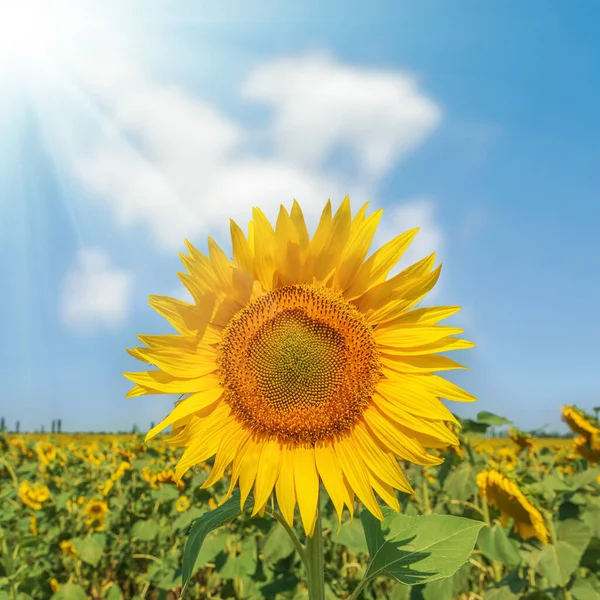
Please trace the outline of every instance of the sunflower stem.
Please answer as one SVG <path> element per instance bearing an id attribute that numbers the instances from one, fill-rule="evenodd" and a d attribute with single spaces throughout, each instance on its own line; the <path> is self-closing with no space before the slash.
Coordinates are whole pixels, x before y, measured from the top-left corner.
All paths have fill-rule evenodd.
<path id="1" fill-rule="evenodd" d="M 428 482 L 425 473 L 425 469 L 421 466 L 421 483 L 422 491 L 423 513 L 426 514 L 431 514 L 431 509 L 429 495 Z"/>
<path id="2" fill-rule="evenodd" d="M 312 537 L 307 536 L 306 543 L 307 572 L 308 586 L 308 594 L 309 600 L 325 600 L 324 569 L 323 540 L 321 518 L 321 510 L 317 502 L 317 512 L 315 525 Z"/>
<path id="3" fill-rule="evenodd" d="M 482 506 L 482 512 L 486 523 L 491 529 L 491 521 L 489 513 L 489 509 L 487 500 L 487 496 L 481 496 Z M 494 579 L 497 583 L 502 579 L 502 564 L 497 561 L 491 561 L 492 565 L 492 571 L 494 575 Z"/>
<path id="4" fill-rule="evenodd" d="M 306 570 L 308 570 L 308 565 L 306 553 L 304 548 L 293 530 L 279 513 L 269 507 L 265 507 L 265 512 L 271 516 L 279 522 L 284 528 L 288 534 L 294 545 L 294 546 L 300 557 Z"/>

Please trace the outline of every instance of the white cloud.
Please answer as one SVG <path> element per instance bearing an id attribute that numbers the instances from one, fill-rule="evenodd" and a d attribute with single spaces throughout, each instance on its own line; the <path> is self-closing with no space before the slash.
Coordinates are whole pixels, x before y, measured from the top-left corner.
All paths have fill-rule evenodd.
<path id="1" fill-rule="evenodd" d="M 440 108 L 419 89 L 416 81 L 405 73 L 375 69 L 366 69 L 342 64 L 325 52 L 296 58 L 284 58 L 272 61 L 258 68 L 250 75 L 243 88 L 243 97 L 271 104 L 275 111 L 274 120 L 271 128 L 277 149 L 281 155 L 305 165 L 318 166 L 335 150 L 345 145 L 353 149 L 358 160 L 358 167 L 369 175 L 379 176 L 388 170 L 396 161 L 423 141 L 433 130 L 441 118 Z"/>
<path id="2" fill-rule="evenodd" d="M 294 59 L 272 61 L 255 68 L 242 88 L 244 98 L 265 101 L 274 108 L 272 125 L 256 132 L 233 120 L 202 99 L 152 79 L 138 66 L 120 55 L 90 68 L 89 61 L 81 60 L 77 72 L 85 84 L 87 106 L 77 97 L 72 105 L 55 106 L 47 115 L 54 127 L 47 134 L 57 152 L 62 152 L 69 167 L 93 196 L 111 206 L 118 224 L 127 228 L 137 227 L 149 231 L 160 247 L 169 251 L 181 246 L 182 238 L 202 239 L 208 233 L 222 231 L 230 216 L 245 227 L 254 204 L 260 206 L 273 220 L 281 203 L 289 207 L 293 198 L 298 199 L 310 225 L 314 226 L 327 197 L 337 203 L 348 193 L 359 204 L 375 193 L 378 178 L 399 159 L 427 136 L 440 118 L 440 111 L 406 74 L 346 66 L 325 55 L 310 55 Z M 351 180 L 343 181 L 326 167 L 326 160 L 337 147 L 349 147 L 355 152 L 359 166 Z M 271 155 L 259 155 L 256 151 L 257 141 L 266 140 L 273 146 Z"/>
<path id="3" fill-rule="evenodd" d="M 88 330 L 104 325 L 111 326 L 116 326 L 122 323 L 127 316 L 130 300 L 132 283 L 130 274 L 124 271 L 111 266 L 107 256 L 98 250 L 87 249 L 79 252 L 75 263 L 67 274 L 64 282 L 60 309 L 63 320 L 66 324 L 74 328 Z"/>

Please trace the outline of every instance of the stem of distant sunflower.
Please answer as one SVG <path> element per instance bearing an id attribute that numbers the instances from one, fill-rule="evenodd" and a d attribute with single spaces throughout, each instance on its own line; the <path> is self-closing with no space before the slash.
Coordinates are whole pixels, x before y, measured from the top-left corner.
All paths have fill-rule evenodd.
<path id="1" fill-rule="evenodd" d="M 556 546 L 558 542 L 556 532 L 552 518 L 552 513 L 548 511 L 544 511 L 545 519 L 548 531 L 550 535 L 551 543 Z M 563 593 L 564 600 L 571 600 L 571 595 L 569 591 L 566 586 L 560 586 Z"/>
<path id="2" fill-rule="evenodd" d="M 321 518 L 321 513 L 318 501 L 317 503 L 317 512 L 315 525 L 312 537 L 307 537 L 306 542 L 307 575 L 308 583 L 308 594 L 309 600 L 325 600 L 324 569 L 323 540 Z"/>
<path id="3" fill-rule="evenodd" d="M 489 509 L 487 500 L 487 496 L 481 496 L 482 506 L 482 511 L 486 524 L 491 528 L 491 521 L 489 513 Z M 497 561 L 492 561 L 492 567 L 494 575 L 494 579 L 497 583 L 501 580 L 502 572 L 502 564 Z"/>

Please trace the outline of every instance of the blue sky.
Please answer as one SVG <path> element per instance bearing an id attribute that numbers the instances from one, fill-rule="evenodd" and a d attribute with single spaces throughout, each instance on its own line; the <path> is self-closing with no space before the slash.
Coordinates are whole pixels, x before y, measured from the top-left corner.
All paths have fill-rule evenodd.
<path id="1" fill-rule="evenodd" d="M 282 10 L 273 2 L 224 2 L 219 8 L 191 3 L 131 2 L 126 10 L 115 3 L 78 3 L 78 9 L 48 14 L 41 29 L 27 14 L 0 2 L 1 23 L 11 22 L 9 42 L 0 43 L 0 253 L 1 411 L 11 429 L 19 419 L 23 430 L 34 430 L 59 417 L 67 430 L 145 429 L 168 413 L 174 397 L 123 398 L 130 386 L 120 373 L 140 367 L 124 350 L 136 344 L 135 334 L 169 332 L 169 326 L 147 306 L 147 294 L 183 294 L 176 276 L 185 235 L 203 250 L 209 234 L 228 247 L 228 218 L 247 224 L 253 204 L 263 206 L 271 219 L 296 196 L 312 224 L 328 197 L 336 204 L 349 192 L 355 210 L 366 200 L 385 211 L 379 243 L 416 224 L 423 227 L 410 257 L 417 259 L 435 249 L 444 265 L 440 286 L 430 302 L 464 306 L 454 320 L 478 346 L 458 358 L 471 369 L 450 377 L 480 398 L 476 404 L 451 406 L 464 417 L 485 409 L 510 417 L 522 428 L 561 427 L 559 406 L 572 402 L 589 409 L 599 404 L 598 359 L 600 280 L 598 265 L 600 119 L 598 111 L 600 41 L 594 30 L 600 11 L 596 2 L 437 2 L 295 3 Z"/>

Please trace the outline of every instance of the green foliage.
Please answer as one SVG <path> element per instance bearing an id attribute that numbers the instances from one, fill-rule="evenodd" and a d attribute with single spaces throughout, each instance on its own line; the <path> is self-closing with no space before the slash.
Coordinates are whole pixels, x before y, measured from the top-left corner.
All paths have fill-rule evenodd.
<path id="1" fill-rule="evenodd" d="M 225 494 L 229 481 L 223 481 L 208 489 L 200 489 L 211 463 L 188 472 L 179 487 L 167 476 L 154 480 L 150 474 L 172 470 L 180 454 L 165 444 L 145 445 L 140 437 L 104 443 L 73 435 L 74 447 L 57 447 L 57 457 L 47 465 L 40 464 L 33 442 L 10 433 L 4 437 L 0 473 L 0 600 L 44 600 L 50 598 L 96 598 L 104 600 L 178 598 L 185 578 L 187 598 L 258 599 L 288 600 L 306 598 L 306 574 L 301 560 L 284 527 L 268 514 L 250 518 L 251 498 L 241 514 L 238 492 L 219 509 L 211 509 Z M 509 440 L 480 439 L 471 431 L 461 439 L 463 452 L 442 452 L 444 464 L 424 470 L 419 466 L 401 465 L 416 491 L 414 496 L 399 493 L 400 515 L 386 509 L 382 524 L 357 504 L 353 522 L 345 511 L 340 532 L 331 502 L 323 502 L 324 549 L 328 598 L 408 600 L 454 600 L 471 597 L 487 600 L 538 600 L 562 598 L 566 590 L 573 600 L 589 600 L 600 597 L 597 575 L 600 570 L 600 469 L 569 453 L 570 441 L 535 440 L 541 446 L 536 454 L 512 452 L 518 448 Z M 483 526 L 484 515 L 476 484 L 476 474 L 488 466 L 508 472 L 529 500 L 551 519 L 557 538 L 545 545 L 535 538 L 524 541 L 513 528 L 513 519 L 502 527 L 499 510 L 489 507 L 490 527 Z M 48 486 L 51 498 L 38 510 L 23 504 L 12 476 L 2 465 L 7 463 L 18 480 Z M 108 511 L 100 532 L 87 523 L 86 507 L 89 500 L 105 501 Z M 484 430 L 500 426 L 501 418 L 480 413 L 473 423 Z M 123 460 L 130 465 L 104 494 L 102 488 Z M 302 543 L 305 538 L 296 512 L 294 531 Z M 75 554 L 62 550 L 61 543 L 71 541 Z M 16 438 L 25 440 L 23 450 L 9 443 Z"/>
<path id="2" fill-rule="evenodd" d="M 409 585 L 424 583 L 452 575 L 460 566 L 466 562 L 474 546 L 479 531 L 484 524 L 470 519 L 440 515 L 428 515 L 416 517 L 409 517 L 386 510 L 386 518 L 382 524 L 367 511 L 362 511 L 361 516 L 370 557 L 371 557 L 365 576 L 368 579 L 385 574 L 393 577 L 402 583 Z"/>

